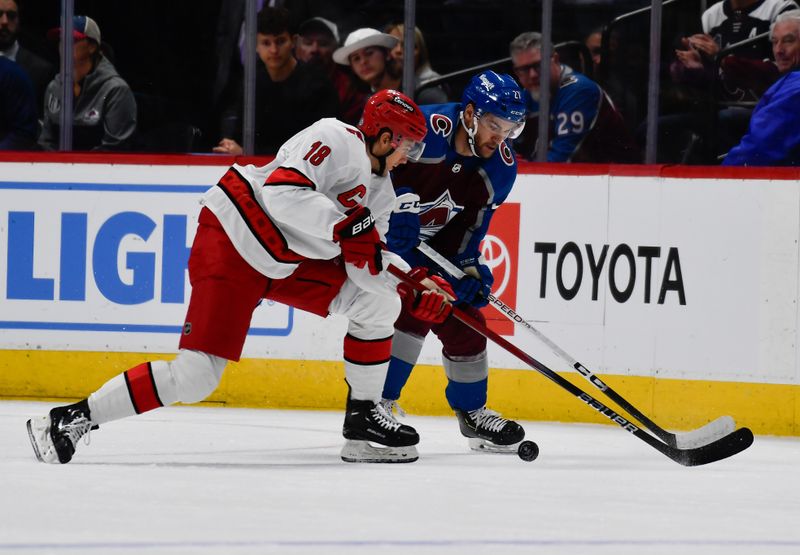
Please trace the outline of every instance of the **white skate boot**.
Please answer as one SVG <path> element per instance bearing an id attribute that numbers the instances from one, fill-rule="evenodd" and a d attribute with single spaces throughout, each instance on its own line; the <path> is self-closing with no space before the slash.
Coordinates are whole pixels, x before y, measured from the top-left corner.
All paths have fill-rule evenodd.
<path id="1" fill-rule="evenodd" d="M 39 461 L 47 463 L 67 463 L 71 460 L 80 439 L 86 434 L 86 443 L 89 443 L 89 430 L 99 428 L 91 423 L 89 416 L 88 400 L 84 400 L 76 404 L 53 408 L 47 416 L 30 419 L 27 423 L 28 434 L 35 454 Z"/>

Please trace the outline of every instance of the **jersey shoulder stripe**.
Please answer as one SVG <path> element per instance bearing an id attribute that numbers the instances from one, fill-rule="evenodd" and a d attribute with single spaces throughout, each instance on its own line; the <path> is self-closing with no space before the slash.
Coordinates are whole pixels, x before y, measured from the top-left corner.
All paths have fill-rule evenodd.
<path id="1" fill-rule="evenodd" d="M 266 180 L 265 185 L 285 185 L 307 187 L 315 190 L 316 188 L 315 184 L 299 170 L 295 168 L 279 167 L 272 172 Z"/>

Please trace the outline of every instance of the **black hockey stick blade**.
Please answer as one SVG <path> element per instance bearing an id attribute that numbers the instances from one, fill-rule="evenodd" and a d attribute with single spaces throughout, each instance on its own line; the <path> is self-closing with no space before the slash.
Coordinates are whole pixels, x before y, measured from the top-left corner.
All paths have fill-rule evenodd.
<path id="1" fill-rule="evenodd" d="M 680 464 L 686 466 L 699 466 L 715 462 L 735 455 L 745 450 L 753 444 L 754 438 L 752 431 L 748 428 L 743 427 L 715 441 L 699 447 L 688 449 L 675 448 L 664 445 L 663 449 L 655 447 Z"/>

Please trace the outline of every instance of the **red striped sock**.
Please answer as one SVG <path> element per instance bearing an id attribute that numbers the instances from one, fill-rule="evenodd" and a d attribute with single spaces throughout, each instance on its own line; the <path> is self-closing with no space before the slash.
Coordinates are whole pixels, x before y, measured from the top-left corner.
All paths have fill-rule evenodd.
<path id="1" fill-rule="evenodd" d="M 344 359 L 348 362 L 359 365 L 375 365 L 389 362 L 391 352 L 392 336 L 385 338 L 368 340 L 356 338 L 348 333 L 344 339 Z"/>
<path id="2" fill-rule="evenodd" d="M 125 381 L 135 412 L 138 414 L 152 410 L 164 406 L 158 395 L 152 371 L 151 364 L 147 362 L 130 369 L 124 373 Z"/>

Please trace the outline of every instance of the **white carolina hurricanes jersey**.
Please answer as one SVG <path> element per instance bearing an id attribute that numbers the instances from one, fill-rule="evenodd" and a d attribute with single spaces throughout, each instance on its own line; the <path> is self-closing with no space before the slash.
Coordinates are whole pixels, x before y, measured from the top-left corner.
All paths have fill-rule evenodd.
<path id="1" fill-rule="evenodd" d="M 215 214 L 240 255 L 254 268 L 266 276 L 279 279 L 289 276 L 303 259 L 332 259 L 341 254 L 339 244 L 333 241 L 333 226 L 345 217 L 346 211 L 359 205 L 367 206 L 375 217 L 379 233 L 384 239 L 395 197 L 390 179 L 373 176 L 362 133 L 356 128 L 332 118 L 325 118 L 295 135 L 281 147 L 275 159 L 266 166 L 234 165 L 215 187 L 208 191 L 201 202 Z M 383 262 L 396 264 L 405 270 L 409 267 L 387 251 Z"/>

